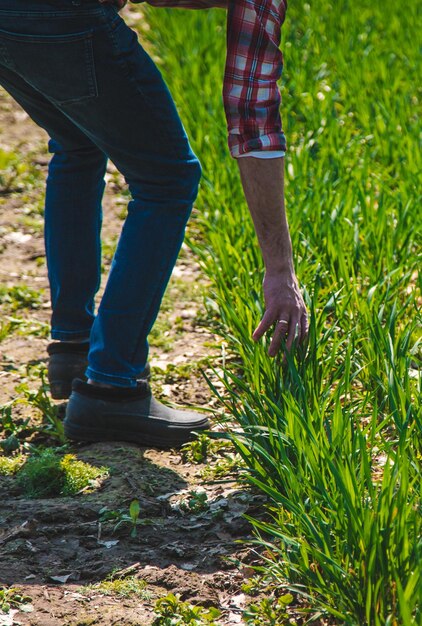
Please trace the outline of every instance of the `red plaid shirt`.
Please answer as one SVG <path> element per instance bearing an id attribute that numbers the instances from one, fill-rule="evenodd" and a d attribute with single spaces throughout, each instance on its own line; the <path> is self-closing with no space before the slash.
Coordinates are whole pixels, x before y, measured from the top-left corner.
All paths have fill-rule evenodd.
<path id="1" fill-rule="evenodd" d="M 235 157 L 254 151 L 284 151 L 286 147 L 285 137 L 282 130 L 280 112 L 280 94 L 277 83 L 281 75 L 283 60 L 279 47 L 281 30 L 287 7 L 287 0 L 145 0 L 152 6 L 200 9 L 214 7 L 228 8 L 227 33 L 227 52 L 223 91 L 223 97 L 228 129 L 228 140 L 231 154 Z M 126 4 L 128 0 L 98 0 L 102 2 L 111 2 L 121 8 Z M 130 0 L 135 3 L 144 0 Z"/>

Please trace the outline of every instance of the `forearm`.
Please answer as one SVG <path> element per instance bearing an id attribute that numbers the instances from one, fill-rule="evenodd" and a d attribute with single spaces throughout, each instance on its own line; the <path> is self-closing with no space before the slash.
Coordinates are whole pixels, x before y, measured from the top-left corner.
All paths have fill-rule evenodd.
<path id="1" fill-rule="evenodd" d="M 284 158 L 264 159 L 249 158 L 237 159 L 246 200 L 251 214 L 267 274 L 294 273 L 291 242 L 285 208 L 284 197 Z"/>

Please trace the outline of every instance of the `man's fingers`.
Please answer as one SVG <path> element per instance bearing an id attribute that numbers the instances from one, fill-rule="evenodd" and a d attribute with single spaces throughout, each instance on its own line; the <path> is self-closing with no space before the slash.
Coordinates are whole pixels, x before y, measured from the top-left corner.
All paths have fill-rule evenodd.
<path id="1" fill-rule="evenodd" d="M 273 315 L 266 311 L 262 319 L 252 336 L 253 340 L 256 341 L 260 340 L 265 333 L 271 326 L 274 322 Z"/>
<path id="2" fill-rule="evenodd" d="M 290 321 L 287 340 L 286 343 L 286 351 L 290 351 L 292 347 L 294 341 L 296 341 L 296 344 L 299 344 L 301 340 L 301 326 L 299 322 L 299 317 L 292 317 Z"/>
<path id="3" fill-rule="evenodd" d="M 269 356 L 274 357 L 279 351 L 281 347 L 282 341 L 286 336 L 288 332 L 289 326 L 289 321 L 286 315 L 285 317 L 278 320 L 277 321 L 272 340 L 269 347 L 268 352 Z"/>
<path id="4" fill-rule="evenodd" d="M 290 317 L 288 313 L 280 315 L 280 319 L 274 321 L 274 313 L 270 313 L 266 311 L 260 323 L 254 332 L 252 336 L 255 341 L 260 340 L 267 331 L 275 324 L 273 335 L 268 351 L 269 356 L 275 357 L 282 347 L 283 340 L 285 340 L 285 347 L 286 351 L 290 351 L 294 342 L 298 345 L 302 342 L 306 340 L 308 332 L 308 322 L 307 313 Z"/>

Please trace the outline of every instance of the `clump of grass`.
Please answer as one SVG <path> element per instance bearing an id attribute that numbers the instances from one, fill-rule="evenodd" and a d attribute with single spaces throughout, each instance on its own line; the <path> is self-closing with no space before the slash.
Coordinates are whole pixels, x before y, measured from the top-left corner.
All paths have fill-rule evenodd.
<path id="1" fill-rule="evenodd" d="M 65 475 L 65 484 L 62 493 L 65 495 L 73 495 L 87 488 L 95 489 L 98 484 L 97 480 L 107 478 L 109 472 L 108 468 L 104 466 L 98 467 L 93 466 L 85 462 L 77 460 L 76 455 L 68 454 L 63 457 L 60 464 L 62 470 Z"/>
<path id="2" fill-rule="evenodd" d="M 53 449 L 47 448 L 39 454 L 29 457 L 19 470 L 17 474 L 17 480 L 24 494 L 32 498 L 41 498 L 74 495 L 84 489 L 94 489 L 98 480 L 106 477 L 108 473 L 108 468 L 102 467 L 96 467 L 76 459 L 75 455 L 68 454 L 63 457 Z"/>
<path id="3" fill-rule="evenodd" d="M 25 455 L 19 455 L 14 457 L 10 457 L 0 456 L 0 476 L 11 476 L 17 473 L 17 471 L 21 468 L 25 461 Z"/>
<path id="4" fill-rule="evenodd" d="M 53 449 L 46 449 L 38 455 L 28 458 L 18 474 L 17 479 L 20 486 L 25 495 L 32 498 L 53 497 L 61 495 L 65 482 L 65 477 L 61 467 L 61 458 Z"/>
<path id="5" fill-rule="evenodd" d="M 122 578 L 111 576 L 104 580 L 95 584 L 86 586 L 81 589 L 82 593 L 94 591 L 107 596 L 117 596 L 125 598 L 136 596 L 141 600 L 150 600 L 153 594 L 148 590 L 146 581 L 135 576 L 127 576 Z"/>

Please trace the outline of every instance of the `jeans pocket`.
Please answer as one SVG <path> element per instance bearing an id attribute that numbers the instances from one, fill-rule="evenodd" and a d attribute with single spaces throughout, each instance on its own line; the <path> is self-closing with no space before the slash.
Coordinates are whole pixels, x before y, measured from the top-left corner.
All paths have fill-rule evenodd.
<path id="1" fill-rule="evenodd" d="M 10 69 L 15 72 L 52 102 L 62 105 L 88 99 L 98 95 L 96 80 L 93 50 L 92 31 L 65 35 L 32 35 L 13 33 L 0 30 L 0 60 Z"/>

